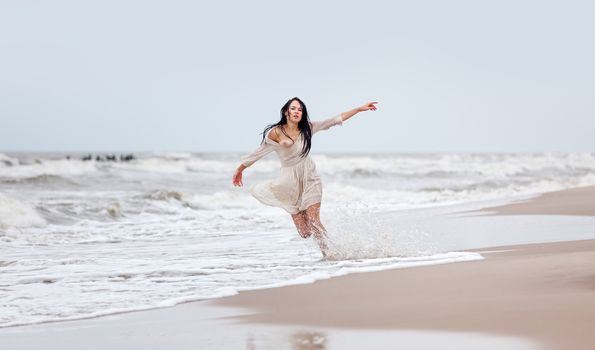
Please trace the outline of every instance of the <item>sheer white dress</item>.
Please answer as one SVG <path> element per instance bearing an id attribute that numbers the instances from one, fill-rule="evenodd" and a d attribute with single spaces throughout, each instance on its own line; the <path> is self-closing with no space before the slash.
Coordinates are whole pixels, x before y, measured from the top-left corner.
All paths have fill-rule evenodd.
<path id="1" fill-rule="evenodd" d="M 242 164 L 247 167 L 274 150 L 276 152 L 281 162 L 280 172 L 275 179 L 250 185 L 250 193 L 263 204 L 282 208 L 290 214 L 295 214 L 306 209 L 312 205 L 321 202 L 322 196 L 322 184 L 314 163 L 309 156 L 302 157 L 303 138 L 301 134 L 293 144 L 280 144 L 268 138 L 270 131 L 265 135 L 262 145 L 253 152 L 242 157 Z M 335 125 L 342 125 L 342 119 L 340 114 L 323 121 L 311 121 L 312 136 L 322 130 L 326 130 Z"/>

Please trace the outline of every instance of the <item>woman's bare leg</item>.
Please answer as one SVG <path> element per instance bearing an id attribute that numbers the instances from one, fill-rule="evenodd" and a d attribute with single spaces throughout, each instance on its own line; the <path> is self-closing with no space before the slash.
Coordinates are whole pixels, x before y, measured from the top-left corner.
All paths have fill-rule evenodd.
<path id="1" fill-rule="evenodd" d="M 321 203 L 317 203 L 312 205 L 305 210 L 305 216 L 307 225 L 311 230 L 314 236 L 314 238 L 318 244 L 321 250 L 322 254 L 326 257 L 328 249 L 326 241 L 327 239 L 326 230 L 320 220 L 320 211 Z"/>
<path id="2" fill-rule="evenodd" d="M 308 225 L 305 214 L 305 211 L 302 211 L 291 215 L 295 225 L 299 234 L 302 238 L 308 238 L 312 234 L 312 230 L 311 229 Z"/>

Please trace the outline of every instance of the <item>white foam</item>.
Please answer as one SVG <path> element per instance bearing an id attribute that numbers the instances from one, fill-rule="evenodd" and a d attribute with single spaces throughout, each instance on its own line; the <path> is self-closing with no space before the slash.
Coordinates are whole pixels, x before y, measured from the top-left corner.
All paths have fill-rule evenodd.
<path id="1" fill-rule="evenodd" d="M 147 172 L 174 174 L 186 173 L 188 166 L 186 162 L 175 159 L 161 158 L 149 158 L 147 159 L 140 159 L 122 163 L 116 163 L 110 164 L 111 167 L 119 169 L 123 169 Z"/>
<path id="2" fill-rule="evenodd" d="M 207 209 L 214 210 L 221 209 L 244 208 L 257 208 L 261 206 L 255 199 L 239 191 L 221 191 L 206 195 L 194 195 L 186 200 L 193 208 L 200 209 Z"/>
<path id="3" fill-rule="evenodd" d="M 150 172 L 168 174 L 181 174 L 189 172 L 224 173 L 228 173 L 230 179 L 232 173 L 239 164 L 239 160 L 235 160 L 231 161 L 227 160 L 209 159 L 198 158 L 190 155 L 185 156 L 179 155 L 174 156 L 169 156 L 162 158 L 150 157 L 152 158 L 138 159 L 123 163 L 109 163 L 110 166 L 117 169 L 123 169 L 144 172 Z"/>
<path id="4" fill-rule="evenodd" d="M 7 156 L 6 154 L 0 153 L 0 168 L 5 167 L 14 166 L 18 166 L 20 163 L 19 159 Z"/>
<path id="5" fill-rule="evenodd" d="M 0 167 L 0 178 L 17 179 L 32 178 L 45 175 L 62 176 L 76 176 L 96 171 L 97 169 L 93 161 L 87 162 L 76 160 L 58 159 L 60 160 L 44 160 L 39 163 L 6 167 Z"/>
<path id="6" fill-rule="evenodd" d="M 418 155 L 338 156 L 312 155 L 320 171 L 329 174 L 348 173 L 360 171 L 365 174 L 380 173 L 390 173 L 400 175 L 424 176 L 435 174 L 471 174 L 486 175 L 499 178 L 506 178 L 521 174 L 545 172 L 545 170 L 566 172 L 570 169 L 584 168 L 586 170 L 595 170 L 595 155 L 591 153 L 577 153 L 567 154 L 545 153 L 543 154 L 422 154 Z"/>
<path id="7" fill-rule="evenodd" d="M 336 263 L 337 269 L 331 272 L 317 271 L 291 280 L 278 283 L 260 286 L 258 288 L 238 289 L 245 290 L 264 289 L 303 284 L 309 284 L 321 280 L 329 279 L 335 277 L 356 273 L 375 272 L 389 270 L 442 264 L 459 262 L 483 260 L 484 259 L 479 253 L 467 252 L 450 252 L 448 253 L 442 253 L 429 256 L 381 258 L 377 258 L 358 260 L 343 260 Z"/>
<path id="8" fill-rule="evenodd" d="M 148 154 L 129 162 L 105 162 L 47 159 L 42 156 L 11 158 L 11 165 L 0 166 L 0 249 L 4 294 L 0 294 L 0 303 L 6 306 L 0 317 L 0 324 L 18 324 L 84 317 L 122 311 L 173 305 L 180 302 L 231 295 L 241 290 L 310 282 L 343 274 L 478 259 L 482 257 L 469 253 L 443 253 L 461 248 L 470 239 L 457 232 L 445 234 L 446 225 L 427 225 L 443 205 L 473 201 L 499 200 L 546 191 L 595 184 L 595 159 L 592 154 L 492 155 L 408 155 L 312 156 L 322 177 L 324 192 L 321 217 L 329 233 L 329 259 L 322 261 L 316 242 L 299 238 L 289 214 L 280 209 L 262 205 L 249 195 L 247 188 L 233 188 L 230 180 L 240 158 L 232 155 L 201 155 L 168 152 L 164 154 Z M 273 157 L 260 161 L 246 171 L 245 185 L 275 177 L 280 163 Z M 22 179 L 44 174 L 62 176 L 74 181 L 2 181 L 6 178 Z M 479 225 L 472 236 L 482 236 Z M 40 163 L 28 164 L 30 160 L 40 158 Z M 466 226 L 475 221 L 465 219 Z"/>
<path id="9" fill-rule="evenodd" d="M 34 269 L 29 269 L 28 277 L 23 277 L 15 281 L 7 280 L 14 292 L 2 298 L 2 302 L 6 305 L 19 304 L 18 309 L 9 308 L 0 317 L 0 327 L 87 318 L 117 313 L 167 307 L 190 301 L 218 298 L 233 295 L 241 291 L 310 283 L 317 281 L 347 274 L 476 260 L 483 259 L 479 254 L 454 252 L 425 257 L 369 259 L 365 260 L 308 262 L 307 265 L 291 265 L 284 267 L 255 269 L 245 265 L 251 265 L 248 261 L 232 269 L 201 269 L 188 271 L 168 270 L 148 270 L 140 266 L 125 272 L 115 266 L 105 266 L 106 273 L 88 273 L 87 269 L 92 268 L 88 261 L 83 264 L 60 264 L 53 268 L 56 274 L 41 273 Z M 120 266 L 123 261 L 116 261 Z"/>
<path id="10" fill-rule="evenodd" d="M 0 228 L 17 227 L 17 228 L 36 227 L 41 227 L 46 225 L 45 219 L 39 215 L 39 214 L 31 204 L 0 194 Z"/>
<path id="11" fill-rule="evenodd" d="M 155 152 L 154 151 L 153 156 L 157 157 L 166 158 L 177 160 L 189 159 L 193 157 L 192 153 L 188 152 L 181 152 L 169 151 L 167 152 Z"/>

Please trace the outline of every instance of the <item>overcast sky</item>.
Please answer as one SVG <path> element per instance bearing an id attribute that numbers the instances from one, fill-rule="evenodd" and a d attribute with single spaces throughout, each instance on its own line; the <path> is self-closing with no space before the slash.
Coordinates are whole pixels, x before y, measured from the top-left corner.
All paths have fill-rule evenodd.
<path id="1" fill-rule="evenodd" d="M 378 111 L 359 114 L 341 126 L 315 136 L 312 152 L 486 152 L 595 151 L 595 6 L 588 1 L 248 1 L 54 1 L 0 0 L 0 151 L 136 151 L 167 150 L 248 152 L 257 147 L 265 125 L 278 121 L 280 107 L 294 95 L 305 101 L 312 120 L 327 118 L 368 101 L 379 101 Z"/>

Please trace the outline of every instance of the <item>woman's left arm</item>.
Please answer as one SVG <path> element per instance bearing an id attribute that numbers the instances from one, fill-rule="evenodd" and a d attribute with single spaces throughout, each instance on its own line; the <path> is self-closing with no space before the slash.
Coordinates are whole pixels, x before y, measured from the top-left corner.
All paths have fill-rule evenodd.
<path id="1" fill-rule="evenodd" d="M 341 117 L 342 121 L 343 122 L 354 116 L 356 114 L 360 112 L 371 110 L 373 111 L 377 109 L 375 105 L 379 102 L 370 102 L 361 106 L 341 113 Z"/>
<path id="2" fill-rule="evenodd" d="M 319 131 L 326 130 L 333 126 L 338 125 L 342 125 L 343 122 L 358 113 L 363 111 L 372 110 L 376 110 L 376 106 L 373 105 L 378 102 L 371 102 L 365 104 L 361 106 L 345 112 L 336 115 L 328 119 L 320 121 L 311 121 L 312 132 L 313 135 Z"/>

